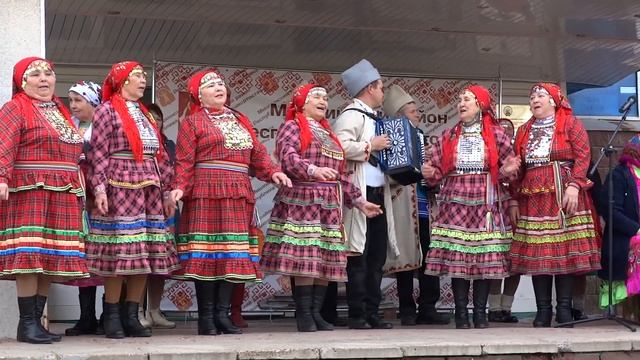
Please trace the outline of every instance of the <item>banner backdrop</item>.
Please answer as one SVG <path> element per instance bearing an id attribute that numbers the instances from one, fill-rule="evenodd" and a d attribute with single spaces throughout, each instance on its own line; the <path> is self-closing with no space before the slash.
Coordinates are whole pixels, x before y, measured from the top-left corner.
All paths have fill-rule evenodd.
<path id="1" fill-rule="evenodd" d="M 223 77 L 230 90 L 231 106 L 245 114 L 251 119 L 259 138 L 266 146 L 269 151 L 273 151 L 278 128 L 284 119 L 286 105 L 290 101 L 292 92 L 299 85 L 312 81 L 326 88 L 329 99 L 328 121 L 333 122 L 351 99 L 344 88 L 339 74 L 223 67 L 214 67 Z M 457 97 L 463 88 L 472 83 L 480 84 L 488 88 L 496 100 L 498 87 L 497 81 L 480 81 L 393 77 L 382 77 L 385 87 L 396 84 L 402 87 L 416 100 L 421 117 L 420 126 L 432 143 L 444 129 L 454 126 L 457 120 Z M 164 128 L 166 136 L 175 141 L 180 120 L 185 116 L 190 103 L 186 86 L 188 78 L 197 71 L 213 66 L 157 62 L 154 71 L 155 100 L 164 113 Z M 267 276 L 262 283 L 247 285 L 243 308 L 249 311 L 272 310 L 273 296 L 290 294 L 290 286 L 288 278 L 280 276 Z M 195 292 L 192 283 L 168 280 L 161 308 L 167 310 L 196 310 Z M 262 221 L 262 230 L 266 230 L 276 190 L 274 186 L 253 180 L 258 212 Z M 385 279 L 382 286 L 386 301 L 397 302 L 395 281 Z M 449 308 L 453 302 L 449 282 L 443 280 L 441 306 Z"/>

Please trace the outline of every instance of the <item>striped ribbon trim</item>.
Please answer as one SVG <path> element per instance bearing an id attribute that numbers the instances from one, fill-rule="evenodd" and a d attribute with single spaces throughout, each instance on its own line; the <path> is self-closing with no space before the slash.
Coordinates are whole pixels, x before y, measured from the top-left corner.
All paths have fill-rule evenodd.
<path id="1" fill-rule="evenodd" d="M 248 175 L 249 166 L 246 164 L 234 162 L 226 161 L 207 161 L 203 162 L 199 162 L 195 164 L 195 168 L 200 169 L 204 169 L 213 170 L 211 169 L 220 170 L 224 170 L 244 173 Z"/>
<path id="2" fill-rule="evenodd" d="M 35 170 L 65 171 L 75 172 L 79 171 L 77 164 L 69 162 L 42 161 L 18 161 L 14 163 L 14 169 Z"/>
<path id="3" fill-rule="evenodd" d="M 112 154 L 110 156 L 111 159 L 115 159 L 132 160 L 134 159 L 134 156 L 132 152 L 128 151 L 120 151 Z M 154 159 L 156 155 L 152 154 L 143 154 L 143 159 Z"/>

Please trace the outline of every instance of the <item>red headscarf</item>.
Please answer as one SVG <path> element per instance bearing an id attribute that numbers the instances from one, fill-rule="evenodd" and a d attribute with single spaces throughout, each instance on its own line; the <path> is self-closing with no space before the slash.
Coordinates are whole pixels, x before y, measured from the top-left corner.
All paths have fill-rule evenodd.
<path id="1" fill-rule="evenodd" d="M 114 64 L 104 81 L 102 88 L 102 103 L 106 102 L 110 100 L 114 109 L 119 116 L 122 122 L 123 129 L 125 133 L 135 160 L 138 161 L 143 161 L 143 146 L 137 125 L 127 109 L 126 102 L 120 92 L 132 71 L 137 67 L 143 68 L 137 61 L 125 61 Z M 160 135 L 155 122 L 155 121 L 139 98 L 137 102 L 141 110 L 154 128 L 156 134 Z"/>
<path id="2" fill-rule="evenodd" d="M 470 85 L 461 92 L 470 91 L 475 97 L 482 114 L 482 135 L 488 154 L 489 168 L 493 183 L 496 184 L 498 179 L 498 152 L 495 137 L 495 132 L 494 128 L 498 126 L 495 118 L 494 107 L 494 103 L 489 92 L 485 87 L 478 85 Z M 443 139 L 442 160 L 443 174 L 447 174 L 455 168 L 454 155 L 457 151 L 457 147 L 461 132 L 462 124 L 460 121 L 456 126 L 444 135 Z"/>
<path id="3" fill-rule="evenodd" d="M 542 87 L 547 91 L 555 103 L 555 129 L 553 137 L 553 141 L 562 144 L 567 141 L 566 128 L 566 119 L 574 115 L 567 99 L 562 93 L 561 89 L 558 85 L 551 83 L 537 83 L 531 89 L 532 94 L 535 88 Z M 533 116 L 523 127 L 523 131 L 519 132 L 515 142 L 515 151 L 517 156 L 521 156 L 525 152 L 524 148 L 529 138 L 529 134 L 532 126 L 535 121 Z"/>
<path id="4" fill-rule="evenodd" d="M 26 71 L 33 62 L 38 61 L 43 61 L 49 64 L 49 67 L 53 70 L 54 66 L 51 61 L 38 57 L 28 57 L 21 60 L 14 65 L 13 74 L 13 80 L 12 99 L 18 102 L 22 115 L 28 123 L 29 122 L 33 121 L 38 110 L 32 103 L 32 98 L 25 93 L 23 87 L 23 80 Z M 52 100 L 57 106 L 58 109 L 70 125 L 75 128 L 69 111 L 60 99 L 54 93 Z"/>
<path id="5" fill-rule="evenodd" d="M 195 114 L 203 109 L 200 98 L 200 88 L 203 77 L 210 73 L 214 73 L 221 79 L 222 79 L 221 75 L 214 69 L 208 68 L 195 73 L 189 78 L 187 87 L 192 99 L 190 111 L 191 114 Z M 258 142 L 256 132 L 247 116 L 234 109 L 232 109 L 225 103 L 225 107 L 232 111 L 238 120 L 245 128 L 249 133 L 254 143 Z"/>
<path id="6" fill-rule="evenodd" d="M 316 84 L 309 83 L 309 84 L 299 86 L 293 93 L 291 102 L 288 104 L 285 116 L 285 121 L 297 121 L 300 128 L 300 134 L 301 152 L 304 152 L 309 147 L 312 140 L 312 133 L 310 129 L 307 117 L 303 113 L 303 107 L 307 101 L 307 97 L 310 91 L 315 88 L 320 88 L 322 87 Z M 335 141 L 338 146 L 342 149 L 340 141 L 333 132 L 327 119 L 323 117 L 319 122 L 321 126 L 329 132 L 331 138 Z"/>

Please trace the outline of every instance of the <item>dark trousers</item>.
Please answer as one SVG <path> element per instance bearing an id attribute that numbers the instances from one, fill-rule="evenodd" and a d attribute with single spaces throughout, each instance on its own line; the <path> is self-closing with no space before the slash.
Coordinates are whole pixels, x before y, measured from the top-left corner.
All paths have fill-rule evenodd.
<path id="1" fill-rule="evenodd" d="M 426 275 L 424 274 L 426 263 L 423 261 L 418 273 L 419 289 L 418 308 L 420 313 L 427 313 L 435 311 L 436 304 L 440 297 L 440 279 L 438 276 Z M 413 316 L 416 312 L 416 304 L 413 297 L 413 281 L 415 270 L 399 272 L 396 274 L 400 316 Z M 421 246 L 424 259 L 429 249 L 430 243 L 429 218 L 419 218 L 419 233 Z"/>
<path id="2" fill-rule="evenodd" d="M 337 309 L 337 301 L 338 283 L 334 281 L 328 283 L 324 301 L 320 312 L 322 317 L 327 321 L 335 325 L 336 320 L 338 316 Z"/>
<path id="3" fill-rule="evenodd" d="M 388 239 L 386 213 L 367 220 L 366 241 L 364 251 L 361 256 L 348 256 L 347 267 L 348 282 L 347 287 L 347 300 L 350 318 L 366 318 L 377 315 L 382 296 L 380 287 L 383 275 L 383 267 L 386 260 L 386 256 Z M 371 202 L 382 206 L 384 212 L 384 198 L 382 188 L 375 188 L 367 187 L 367 200 Z"/>

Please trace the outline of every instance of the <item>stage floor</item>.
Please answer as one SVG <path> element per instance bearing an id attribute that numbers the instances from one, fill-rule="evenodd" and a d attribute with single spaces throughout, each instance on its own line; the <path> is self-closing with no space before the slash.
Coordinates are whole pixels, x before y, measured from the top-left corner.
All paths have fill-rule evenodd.
<path id="1" fill-rule="evenodd" d="M 250 326 L 243 335 L 196 336 L 196 321 L 182 322 L 175 330 L 155 330 L 152 338 L 129 338 L 121 340 L 111 340 L 98 336 L 64 337 L 62 342 L 51 345 L 33 345 L 18 343 L 14 340 L 0 340 L 0 359 L 90 359 L 94 360 L 119 359 L 205 359 L 228 360 L 255 359 L 475 359 L 577 359 L 587 359 L 591 360 L 640 358 L 640 338 L 640 332 L 632 332 L 614 322 L 604 321 L 580 325 L 572 329 L 535 329 L 531 327 L 531 319 L 526 319 L 513 326 L 495 325 L 485 330 L 455 330 L 452 325 L 404 327 L 395 322 L 396 328 L 391 330 L 349 330 L 341 327 L 331 332 L 299 333 L 295 331 L 295 320 L 291 318 L 281 318 L 273 320 L 250 320 Z M 71 324 L 52 324 L 52 330 L 62 332 Z"/>

